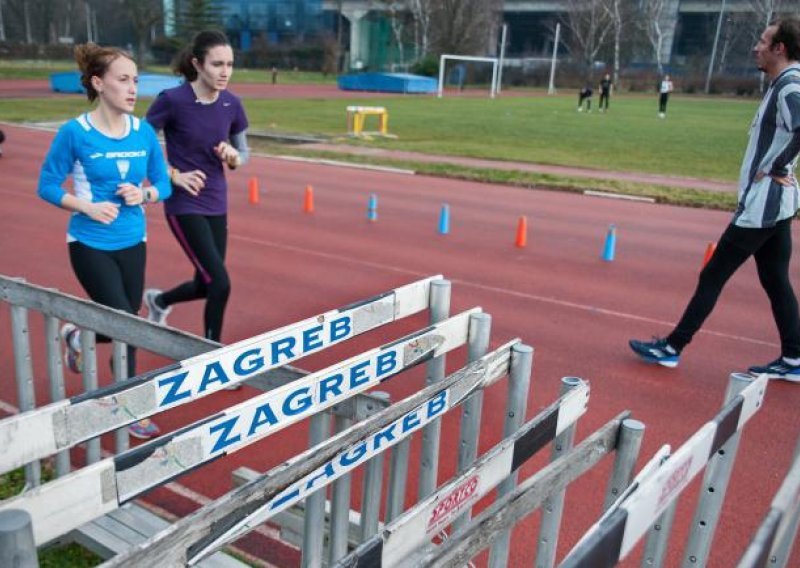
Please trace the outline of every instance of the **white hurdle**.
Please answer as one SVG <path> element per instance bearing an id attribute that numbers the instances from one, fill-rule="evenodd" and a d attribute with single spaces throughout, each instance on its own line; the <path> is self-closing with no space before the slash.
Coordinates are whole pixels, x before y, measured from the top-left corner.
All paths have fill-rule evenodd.
<path id="1" fill-rule="evenodd" d="M 762 405 L 767 383 L 765 375 L 755 379 L 744 375 L 734 374 L 731 379 L 749 384 L 730 400 L 715 418 L 702 427 L 659 467 L 652 467 L 646 476 L 591 529 L 559 566 L 563 568 L 576 568 L 586 566 L 597 568 L 612 567 L 627 556 L 648 529 L 677 498 L 690 482 L 723 447 L 731 438 L 735 436 Z"/>
<path id="2" fill-rule="evenodd" d="M 442 278 L 438 276 L 416 282 L 356 304 L 314 316 L 305 320 L 179 362 L 165 368 L 143 374 L 135 378 L 67 400 L 62 400 L 0 421 L 0 440 L 4 441 L 0 457 L 0 472 L 7 471 L 160 412 L 198 399 L 344 341 L 375 328 L 421 311 L 427 308 L 431 282 Z M 87 348 L 93 348 L 91 333 L 82 334 Z M 94 362 L 94 357 L 88 357 L 86 362 Z"/>

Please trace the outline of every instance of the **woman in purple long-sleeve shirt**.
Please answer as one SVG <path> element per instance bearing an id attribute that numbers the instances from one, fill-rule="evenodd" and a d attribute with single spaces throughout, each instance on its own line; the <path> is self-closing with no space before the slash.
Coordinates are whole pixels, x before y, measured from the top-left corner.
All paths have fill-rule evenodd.
<path id="1" fill-rule="evenodd" d="M 224 168 L 234 169 L 246 161 L 248 153 L 245 135 L 248 123 L 241 101 L 226 89 L 233 71 L 233 52 L 226 36 L 219 31 L 204 31 L 196 35 L 192 44 L 179 59 L 176 70 L 187 79 L 182 85 L 162 92 L 151 105 L 146 118 L 153 127 L 164 131 L 173 192 L 171 198 L 165 201 L 165 212 L 169 226 L 194 268 L 194 278 L 165 291 L 149 288 L 144 294 L 151 321 L 164 323 L 173 304 L 205 298 L 204 335 L 211 340 L 220 341 L 224 312 L 231 286 L 225 263 L 227 236 L 227 185 Z"/>

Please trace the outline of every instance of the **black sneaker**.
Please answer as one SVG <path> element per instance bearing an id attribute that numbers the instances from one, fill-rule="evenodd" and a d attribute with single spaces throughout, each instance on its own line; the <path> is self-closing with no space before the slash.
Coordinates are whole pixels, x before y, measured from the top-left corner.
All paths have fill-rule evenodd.
<path id="1" fill-rule="evenodd" d="M 652 342 L 647 342 L 636 340 L 630 340 L 629 344 L 632 350 L 640 357 L 644 360 L 650 363 L 656 363 L 666 367 L 673 368 L 678 365 L 680 356 L 678 352 L 671 346 L 667 342 L 665 338 L 654 337 Z"/>
<path id="2" fill-rule="evenodd" d="M 781 357 L 765 365 L 759 366 L 753 366 L 748 369 L 751 374 L 758 375 L 766 374 L 770 379 L 785 380 L 791 382 L 800 382 L 800 365 L 792 365 L 788 363 Z"/>

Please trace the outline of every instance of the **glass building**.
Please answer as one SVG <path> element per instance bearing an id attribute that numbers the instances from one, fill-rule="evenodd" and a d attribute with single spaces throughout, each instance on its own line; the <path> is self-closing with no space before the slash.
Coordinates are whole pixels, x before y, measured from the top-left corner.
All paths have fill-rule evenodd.
<path id="1" fill-rule="evenodd" d="M 251 47 L 253 39 L 262 36 L 266 38 L 269 44 L 284 44 L 301 43 L 314 40 L 331 28 L 330 15 L 323 15 L 322 0 L 216 0 L 221 9 L 224 27 L 235 49 L 247 50 Z"/>

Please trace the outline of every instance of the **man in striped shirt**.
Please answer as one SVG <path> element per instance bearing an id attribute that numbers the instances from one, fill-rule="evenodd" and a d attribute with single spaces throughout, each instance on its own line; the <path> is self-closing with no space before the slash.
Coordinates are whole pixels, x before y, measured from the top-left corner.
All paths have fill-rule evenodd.
<path id="1" fill-rule="evenodd" d="M 788 17 L 777 20 L 765 29 L 752 52 L 758 67 L 771 81 L 751 126 L 749 142 L 741 167 L 738 205 L 732 221 L 721 236 L 715 252 L 701 273 L 696 290 L 677 326 L 668 336 L 648 342 L 631 340 L 630 345 L 634 352 L 646 361 L 669 367 L 677 366 L 680 354 L 711 312 L 726 282 L 751 255 L 755 258 L 760 281 L 770 300 L 781 343 L 781 356 L 769 364 L 750 367 L 750 373 L 768 375 L 772 378 L 800 382 L 800 318 L 797 300 L 789 278 L 789 266 L 791 255 L 791 222 L 797 211 L 800 192 L 794 171 L 800 146 L 800 18 Z"/>

